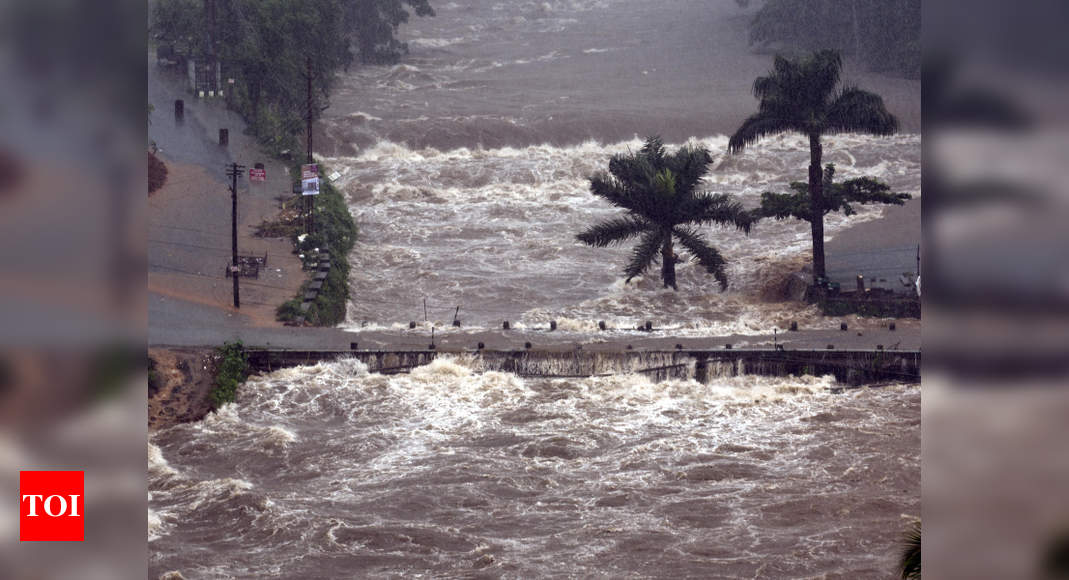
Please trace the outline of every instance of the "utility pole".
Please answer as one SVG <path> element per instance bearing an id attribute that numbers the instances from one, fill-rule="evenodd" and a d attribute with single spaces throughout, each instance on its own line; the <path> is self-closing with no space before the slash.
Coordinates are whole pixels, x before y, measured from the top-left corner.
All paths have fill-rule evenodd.
<path id="1" fill-rule="evenodd" d="M 233 281 L 233 300 L 235 308 L 240 308 L 239 289 L 239 283 L 240 267 L 238 261 L 237 236 L 237 178 L 246 167 L 233 162 L 227 169 L 226 175 L 232 179 L 230 188 L 232 203 L 232 255 L 231 274 Z"/>
<path id="2" fill-rule="evenodd" d="M 306 130 L 307 136 L 307 164 L 314 164 L 313 153 L 313 119 L 314 121 L 313 82 L 312 60 L 309 55 L 306 60 L 307 102 Z M 314 231 L 315 225 L 314 217 L 315 205 L 315 195 L 305 196 L 307 199 L 306 205 L 308 213 L 308 220 L 306 223 L 306 232 L 310 233 Z"/>

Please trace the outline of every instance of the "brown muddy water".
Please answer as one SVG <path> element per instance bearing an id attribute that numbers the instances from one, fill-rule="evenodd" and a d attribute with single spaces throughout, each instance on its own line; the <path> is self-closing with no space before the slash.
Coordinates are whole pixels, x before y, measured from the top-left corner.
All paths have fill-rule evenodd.
<path id="1" fill-rule="evenodd" d="M 920 389 L 904 385 L 829 394 L 830 379 L 746 377 L 655 383 L 631 375 L 572 380 L 526 380 L 508 374 L 474 372 L 461 360 L 442 359 L 405 376 L 369 375 L 361 362 L 345 361 L 284 370 L 250 380 L 235 403 L 199 423 L 179 425 L 154 434 L 149 444 L 150 576 L 177 569 L 188 578 L 259 577 L 303 578 L 400 577 L 891 578 L 906 517 L 920 515 Z"/>
<path id="2" fill-rule="evenodd" d="M 470 369 L 463 360 L 441 360 L 403 376 L 377 376 L 351 361 L 284 370 L 249 381 L 236 402 L 204 420 L 159 431 L 149 440 L 150 577 L 177 569 L 187 578 L 534 578 L 893 578 L 901 531 L 920 510 L 920 389 L 912 385 L 827 393 L 830 379 L 745 377 L 658 383 L 631 376 L 542 381 Z M 700 142 L 714 153 L 706 189 L 736 194 L 746 206 L 806 176 L 807 140 L 789 135 L 769 139 L 736 156 L 726 155 L 727 137 L 758 104 L 749 93 L 754 77 L 768 71 L 772 57 L 752 53 L 746 43 L 749 14 L 732 1 L 553 0 L 542 2 L 432 2 L 439 16 L 414 20 L 402 30 L 412 53 L 398 66 L 355 68 L 343 77 L 317 130 L 318 156 L 335 172 L 361 233 L 353 253 L 348 328 L 393 329 L 422 318 L 426 298 L 429 324 L 448 325 L 458 305 L 466 331 L 510 322 L 520 329 L 558 320 L 560 333 L 594 332 L 600 319 L 621 330 L 653 318 L 662 337 L 768 333 L 790 319 L 807 328 L 839 327 L 809 307 L 760 300 L 769 282 L 799 266 L 809 248 L 809 230 L 803 222 L 763 222 L 748 236 L 712 228 L 705 232 L 730 262 L 727 293 L 687 263 L 679 269 L 680 293 L 664 291 L 652 276 L 624 286 L 622 272 L 631 248 L 593 249 L 574 242 L 576 232 L 617 212 L 588 193 L 588 176 L 606 167 L 610 155 L 636 149 L 645 135 L 660 134 L 672 145 Z M 905 129 L 896 137 L 832 136 L 825 141 L 825 161 L 836 163 L 840 179 L 873 174 L 899 190 L 920 195 L 919 83 L 866 75 L 848 66 L 846 82 L 881 92 Z M 828 216 L 828 235 L 881 214 L 868 207 L 852 218 Z"/>
<path id="3" fill-rule="evenodd" d="M 679 268 L 680 293 L 664 292 L 654 275 L 625 286 L 623 272 L 633 245 L 594 249 L 575 242 L 577 232 L 620 212 L 588 192 L 588 177 L 607 168 L 610 155 L 638 149 L 646 135 L 660 134 L 672 147 L 688 142 L 708 147 L 715 161 L 702 186 L 709 191 L 735 194 L 746 207 L 758 206 L 762 191 L 786 191 L 789 183 L 807 179 L 808 139 L 792 134 L 769 138 L 737 155 L 727 155 L 727 138 L 758 106 L 750 91 L 754 77 L 768 72 L 773 58 L 750 51 L 746 28 L 751 13 L 730 0 L 654 2 L 619 0 L 525 2 L 475 1 L 433 2 L 438 16 L 414 20 L 402 30 L 411 54 L 397 66 L 356 68 L 341 79 L 317 132 L 318 156 L 341 177 L 336 182 L 347 196 L 361 235 L 351 256 L 353 297 L 348 312 L 347 328 L 391 329 L 424 320 L 423 299 L 431 322 L 449 327 L 457 305 L 465 327 L 499 327 L 503 319 L 522 329 L 557 320 L 562 331 L 594 331 L 600 319 L 613 328 L 633 328 L 654 315 L 657 327 L 673 335 L 763 334 L 790 318 L 809 328 L 839 326 L 794 303 L 766 304 L 758 298 L 771 282 L 796 269 L 811 245 L 808 224 L 795 220 L 761 222 L 748 237 L 730 228 L 708 227 L 703 231 L 728 260 L 729 290 L 723 294 L 710 277 L 688 263 Z M 828 136 L 824 162 L 836 164 L 840 180 L 867 175 L 885 180 L 897 191 L 920 195 L 919 82 L 869 75 L 848 63 L 843 82 L 879 92 L 902 122 L 903 133 L 887 139 L 858 135 Z M 852 219 L 833 213 L 826 218 L 827 235 L 882 215 L 880 208 L 864 207 Z"/>

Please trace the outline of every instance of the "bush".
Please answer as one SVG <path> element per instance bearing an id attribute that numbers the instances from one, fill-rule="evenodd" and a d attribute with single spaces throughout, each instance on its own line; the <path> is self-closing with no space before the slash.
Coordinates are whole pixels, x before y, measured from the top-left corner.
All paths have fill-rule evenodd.
<path id="1" fill-rule="evenodd" d="M 313 267 L 320 262 L 317 253 L 328 252 L 331 262 L 331 268 L 317 298 L 304 316 L 307 323 L 319 326 L 332 326 L 344 321 L 349 293 L 349 281 L 350 267 L 347 256 L 356 242 L 357 230 L 343 195 L 328 181 L 323 180 L 316 201 L 316 213 L 315 232 L 301 239 L 299 234 L 294 233 L 294 242 L 296 250 L 305 256 L 305 265 Z M 284 321 L 295 320 L 301 313 L 299 309 L 307 285 L 302 285 L 297 297 L 280 306 L 276 311 L 277 319 Z M 299 176 L 300 166 L 290 168 L 295 179 Z M 321 163 L 320 174 L 328 173 Z"/>
<path id="2" fill-rule="evenodd" d="M 301 315 L 300 308 L 302 301 L 300 298 L 294 298 L 279 306 L 276 310 L 276 318 L 281 321 L 290 321 L 294 320 Z M 302 284 L 302 293 L 304 288 Z"/>
<path id="3" fill-rule="evenodd" d="M 163 162 L 159 160 L 157 156 L 150 152 L 147 153 L 148 173 L 148 192 L 152 193 L 161 188 L 166 181 L 168 171 Z"/>
<path id="4" fill-rule="evenodd" d="M 213 409 L 220 409 L 224 404 L 235 401 L 238 385 L 244 382 L 248 375 L 248 363 L 242 342 L 238 341 L 233 343 L 228 342 L 217 350 L 217 357 L 216 376 L 213 389 L 210 395 Z"/>

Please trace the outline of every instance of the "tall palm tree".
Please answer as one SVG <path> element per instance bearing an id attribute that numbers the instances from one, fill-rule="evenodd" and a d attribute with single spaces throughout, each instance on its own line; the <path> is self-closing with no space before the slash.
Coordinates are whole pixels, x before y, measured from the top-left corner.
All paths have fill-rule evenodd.
<path id="1" fill-rule="evenodd" d="M 695 191 L 702 177 L 708 170 L 713 158 L 704 147 L 685 146 L 669 155 L 659 137 L 649 137 L 639 152 L 613 156 L 610 160 L 608 173 L 599 173 L 590 179 L 591 192 L 617 207 L 627 210 L 629 214 L 594 225 L 576 236 L 579 241 L 595 247 L 605 247 L 641 235 L 625 271 L 628 281 L 644 273 L 660 252 L 661 276 L 665 288 L 677 289 L 675 266 L 677 259 L 672 243 L 677 240 L 707 272 L 715 276 L 722 290 L 726 288 L 725 260 L 697 229 L 697 225 L 712 223 L 733 225 L 748 234 L 752 220 L 751 214 L 729 196 Z"/>
<path id="2" fill-rule="evenodd" d="M 833 50 L 821 50 L 795 60 L 776 55 L 772 70 L 765 76 L 758 77 L 753 84 L 753 94 L 760 100 L 759 111 L 747 118 L 729 140 L 728 151 L 735 153 L 767 136 L 788 132 L 800 133 L 809 137 L 810 161 L 808 176 L 808 189 L 811 200 L 814 280 L 819 283 L 825 278 L 823 221 L 824 203 L 822 188 L 822 135 L 850 132 L 889 135 L 898 131 L 898 120 L 886 110 L 880 95 L 852 87 L 838 88 L 843 63 L 839 53 Z"/>

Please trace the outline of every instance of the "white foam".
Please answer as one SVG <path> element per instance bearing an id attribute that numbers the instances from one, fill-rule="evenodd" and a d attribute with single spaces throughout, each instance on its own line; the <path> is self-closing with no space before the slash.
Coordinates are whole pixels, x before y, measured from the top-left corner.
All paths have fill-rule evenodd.
<path id="1" fill-rule="evenodd" d="M 507 319 L 524 326 L 556 319 L 571 331 L 593 330 L 600 319 L 619 329 L 631 328 L 651 318 L 658 327 L 678 330 L 689 335 L 765 333 L 792 316 L 820 325 L 805 307 L 791 303 L 768 305 L 755 298 L 790 272 L 809 251 L 810 229 L 801 220 L 761 221 L 747 237 L 729 228 L 707 227 L 702 230 L 728 261 L 729 291 L 722 294 L 713 279 L 688 261 L 678 266 L 679 294 L 661 290 L 656 267 L 624 287 L 622 270 L 630 255 L 630 244 L 596 250 L 577 243 L 574 236 L 588 225 L 620 213 L 588 191 L 590 176 L 605 169 L 611 155 L 638 150 L 643 142 L 637 138 L 614 143 L 587 142 L 566 146 L 419 148 L 383 140 L 353 156 L 332 158 L 326 162 L 345 171 L 344 185 L 357 202 L 351 206 L 362 231 L 353 254 L 353 295 L 361 298 L 349 303 L 347 328 L 404 330 L 409 320 L 422 320 L 422 298 L 439 305 L 429 323 L 419 322 L 420 332 L 449 323 L 455 305 L 460 305 L 465 328 Z M 748 207 L 757 205 L 761 191 L 785 189 L 789 181 L 804 180 L 809 159 L 807 139 L 789 134 L 770 138 L 736 156 L 726 154 L 726 135 L 688 139 L 687 144 L 709 147 L 716 167 L 702 184 L 709 190 L 734 194 Z M 842 134 L 825 139 L 826 157 L 841 162 L 841 177 L 875 173 L 877 178 L 893 180 L 897 191 L 919 189 L 919 136 L 874 137 Z M 829 239 L 844 227 L 879 217 L 883 208 L 863 205 L 855 216 L 828 215 L 825 228 Z"/>

